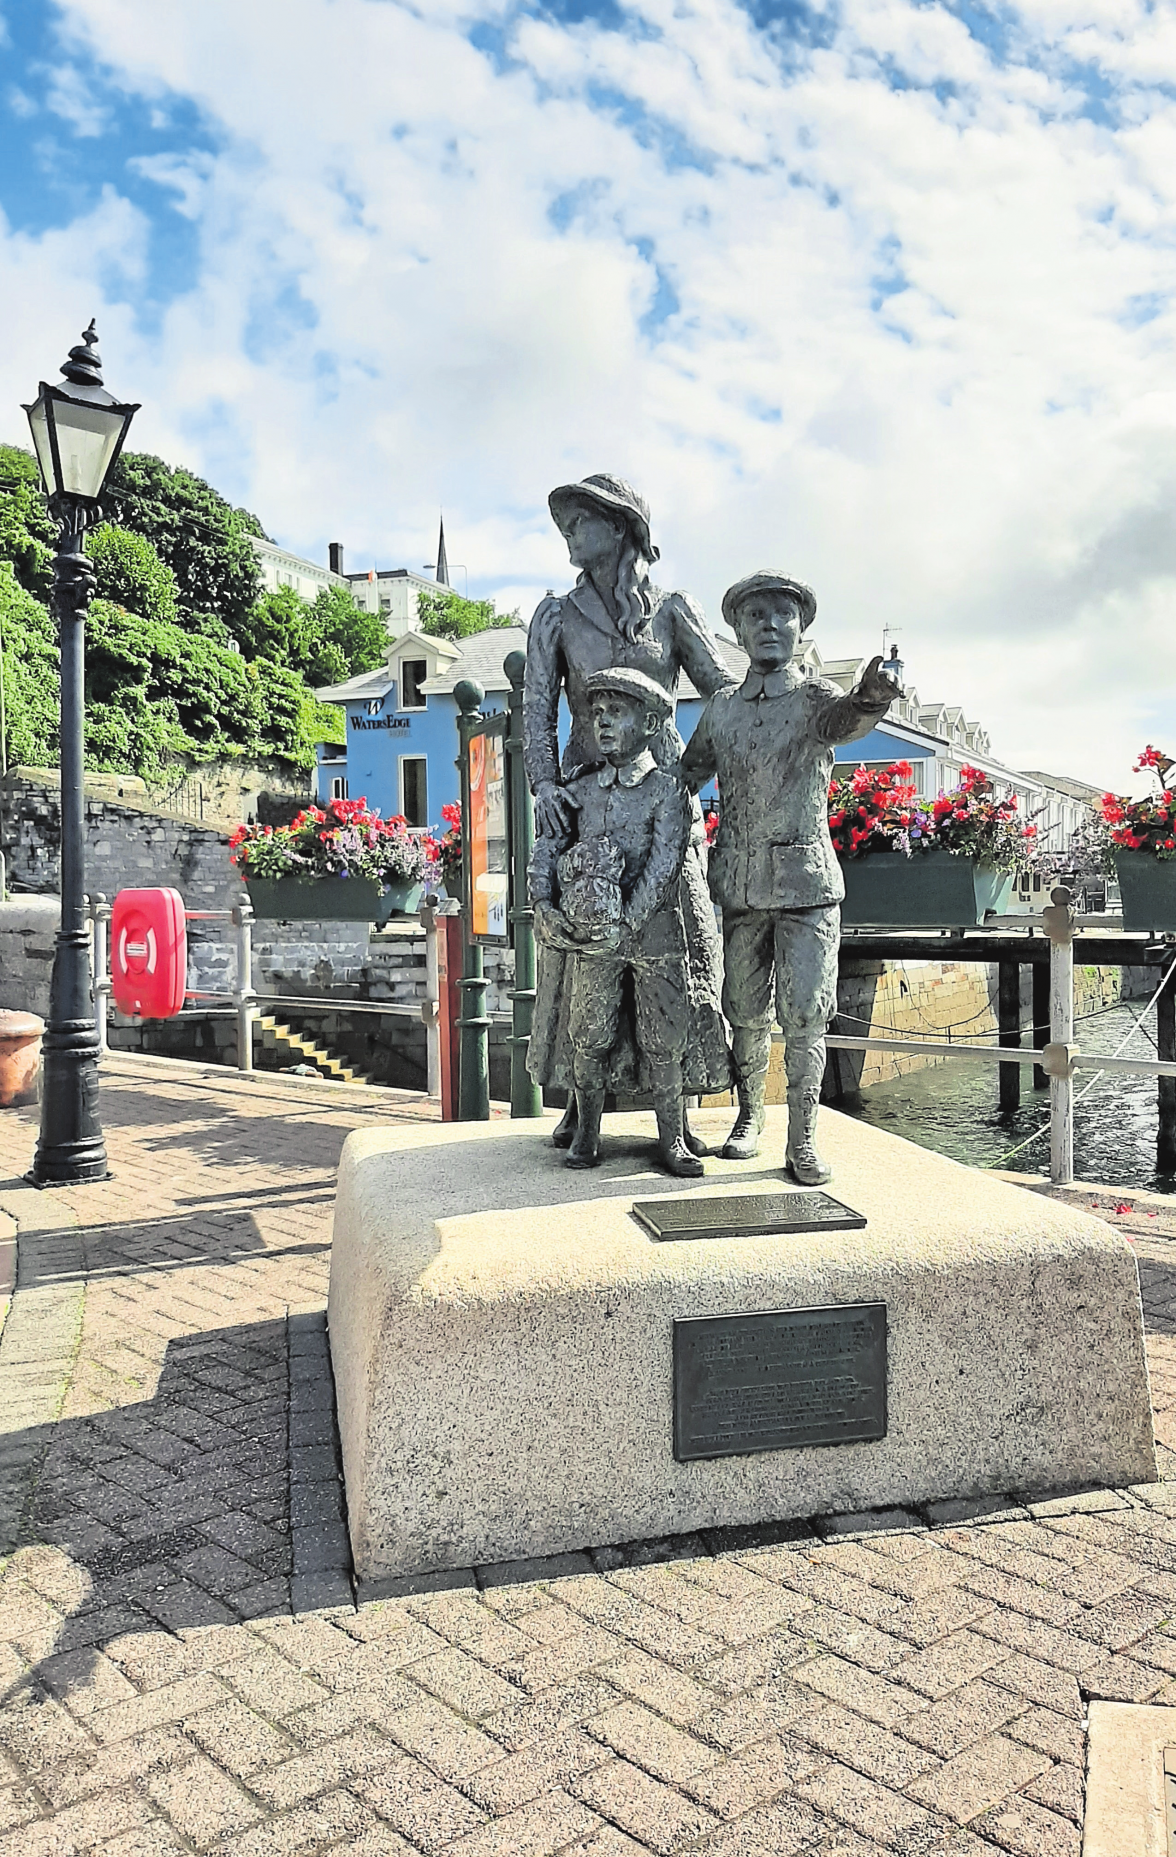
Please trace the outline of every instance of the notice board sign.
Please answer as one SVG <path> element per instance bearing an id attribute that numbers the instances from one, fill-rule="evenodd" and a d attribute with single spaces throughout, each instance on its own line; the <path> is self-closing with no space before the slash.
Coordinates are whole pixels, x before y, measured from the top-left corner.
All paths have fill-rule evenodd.
<path id="1" fill-rule="evenodd" d="M 469 802 L 470 932 L 475 940 L 505 946 L 509 938 L 509 873 L 506 714 L 487 716 L 483 727 L 468 736 L 466 746 Z"/>

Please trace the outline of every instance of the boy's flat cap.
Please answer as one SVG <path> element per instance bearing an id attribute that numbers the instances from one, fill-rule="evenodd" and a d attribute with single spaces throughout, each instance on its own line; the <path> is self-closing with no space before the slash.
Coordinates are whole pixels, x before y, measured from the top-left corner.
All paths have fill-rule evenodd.
<path id="1" fill-rule="evenodd" d="M 802 630 L 807 630 L 814 620 L 817 606 L 816 596 L 808 586 L 791 577 L 775 571 L 761 570 L 734 584 L 723 596 L 722 611 L 724 619 L 734 628 L 734 615 L 744 600 L 757 593 L 775 591 L 787 593 L 796 600 L 801 610 Z"/>
<path id="2" fill-rule="evenodd" d="M 589 696 L 604 693 L 620 694 L 640 703 L 648 710 L 652 710 L 661 721 L 669 720 L 674 714 L 674 702 L 666 691 L 643 673 L 631 668 L 619 667 L 594 672 L 585 681 L 585 689 Z"/>

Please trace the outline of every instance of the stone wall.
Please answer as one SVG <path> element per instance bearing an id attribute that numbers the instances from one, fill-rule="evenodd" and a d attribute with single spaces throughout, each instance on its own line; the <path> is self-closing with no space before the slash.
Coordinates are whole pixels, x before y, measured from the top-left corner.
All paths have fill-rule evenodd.
<path id="1" fill-rule="evenodd" d="M 28 896 L 0 902 L 0 1009 L 26 1010 L 47 1017 L 49 1005 L 49 990 L 56 935 L 60 920 L 60 907 L 57 897 Z"/>
<path id="2" fill-rule="evenodd" d="M 256 814 L 258 794 L 264 790 L 312 801 L 312 771 L 297 769 L 282 761 L 270 760 L 258 762 L 229 761 L 190 766 L 176 765 L 161 780 L 149 783 L 137 775 L 90 772 L 85 775 L 86 796 L 96 800 L 125 801 L 147 811 L 185 819 L 215 830 L 229 830 Z M 59 789 L 60 778 L 58 769 L 17 768 L 14 775 L 31 784 L 53 790 Z"/>
<path id="3" fill-rule="evenodd" d="M 84 850 L 87 889 L 91 895 L 104 894 L 110 902 L 121 888 L 177 888 L 189 909 L 227 909 L 244 899 L 245 889 L 229 860 L 227 833 L 155 808 L 132 790 L 143 785 L 120 775 L 85 777 Z M 9 892 L 57 896 L 60 879 L 60 783 L 55 774 L 15 768 L 0 785 L 0 839 L 7 859 Z M 232 984 L 233 942 L 224 924 L 189 924 L 189 988 L 213 991 Z"/>
<path id="4" fill-rule="evenodd" d="M 109 788 L 114 776 L 86 777 L 85 850 L 87 889 L 111 898 L 122 888 L 168 886 L 179 890 L 190 908 L 227 908 L 244 897 L 243 887 L 228 858 L 228 834 L 183 816 L 155 808 L 124 789 L 121 798 Z M 15 769 L 0 784 L 0 828 L 11 890 L 47 894 L 59 891 L 60 829 L 60 786 L 51 776 Z"/>

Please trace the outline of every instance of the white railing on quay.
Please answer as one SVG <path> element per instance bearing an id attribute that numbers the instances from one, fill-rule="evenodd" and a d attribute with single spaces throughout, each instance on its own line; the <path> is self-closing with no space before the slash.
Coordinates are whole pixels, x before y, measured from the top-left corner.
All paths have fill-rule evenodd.
<path id="1" fill-rule="evenodd" d="M 1050 1083 L 1050 1122 L 1002 1158 L 1008 1160 L 1048 1132 L 1050 1136 L 1050 1174 L 1055 1185 L 1073 1182 L 1074 1103 L 1074 1075 L 1087 1069 L 1096 1073 L 1081 1094 L 1086 1095 L 1101 1073 L 1143 1075 L 1158 1078 L 1176 1078 L 1176 1061 L 1126 1058 L 1119 1054 L 1136 1026 L 1131 1026 L 1114 1055 L 1081 1052 L 1074 1040 L 1073 940 L 1079 920 L 1067 888 L 1059 885 L 1051 894 L 1051 903 L 1042 912 L 1040 923 L 1050 941 L 1050 1040 L 1042 1049 L 998 1044 L 981 1046 L 946 1040 L 912 1039 L 901 1036 L 828 1034 L 826 1042 L 832 1049 L 861 1052 L 885 1050 L 910 1056 L 933 1056 L 955 1061 L 1042 1067 Z M 984 928 L 1032 928 L 1038 925 L 1034 917 L 1012 915 L 986 919 Z M 1097 915 L 1081 918 L 1083 931 L 1122 928 L 1122 917 Z M 1144 1013 L 1155 1003 L 1171 979 L 1176 962 L 1176 944 L 1158 985 Z M 1015 958 L 1016 944 L 1010 940 L 1010 958 Z"/>

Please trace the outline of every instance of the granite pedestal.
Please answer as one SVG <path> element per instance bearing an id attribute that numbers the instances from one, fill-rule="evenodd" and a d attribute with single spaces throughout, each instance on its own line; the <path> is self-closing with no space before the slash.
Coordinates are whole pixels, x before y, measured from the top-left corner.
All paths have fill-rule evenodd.
<path id="1" fill-rule="evenodd" d="M 417 1574 L 726 1525 L 1083 1485 L 1125 1486 L 1155 1479 L 1155 1452 L 1135 1257 L 1106 1223 L 823 1109 L 818 1137 L 835 1170 L 830 1191 L 868 1218 L 865 1228 L 782 1236 L 656 1242 L 629 1210 L 634 1198 L 780 1190 L 785 1112 L 771 1110 L 762 1157 L 744 1164 L 709 1160 L 703 1183 L 675 1183 L 651 1164 L 652 1117 L 609 1117 L 600 1169 L 577 1174 L 550 1145 L 551 1119 L 358 1132 L 347 1140 L 340 1166 L 328 1315 L 355 1569 L 362 1579 Z M 677 1462 L 674 1456 L 674 1319 L 843 1305 L 885 1303 L 888 1365 L 887 1432 L 881 1439 Z M 693 1119 L 706 1140 L 721 1142 L 730 1112 L 706 1111 Z"/>

